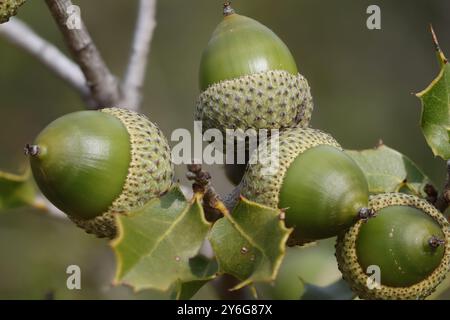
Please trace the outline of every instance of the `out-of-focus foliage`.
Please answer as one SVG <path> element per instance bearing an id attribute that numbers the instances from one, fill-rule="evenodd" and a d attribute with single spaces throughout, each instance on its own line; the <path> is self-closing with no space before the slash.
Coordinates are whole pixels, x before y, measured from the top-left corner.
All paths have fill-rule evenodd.
<path id="1" fill-rule="evenodd" d="M 35 202 L 36 192 L 29 171 L 21 175 L 17 175 L 0 171 L 0 213 L 6 211 L 6 209 L 14 208 L 24 206 L 31 205 Z"/>

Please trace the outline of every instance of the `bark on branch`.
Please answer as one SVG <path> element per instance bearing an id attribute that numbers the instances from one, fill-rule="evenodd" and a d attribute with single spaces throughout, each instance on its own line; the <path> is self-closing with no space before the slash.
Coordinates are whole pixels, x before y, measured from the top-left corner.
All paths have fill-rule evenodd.
<path id="1" fill-rule="evenodd" d="M 82 20 L 79 29 L 70 29 L 67 25 L 69 18 L 69 14 L 73 4 L 70 0 L 45 0 L 58 26 L 64 37 L 66 43 L 76 61 L 84 74 L 91 92 L 92 99 L 95 101 L 98 108 L 104 107 L 119 106 L 120 100 L 120 92 L 117 79 L 112 75 L 101 56 L 90 36 L 87 29 Z"/>
<path id="2" fill-rule="evenodd" d="M 199 193 L 203 194 L 203 206 L 206 215 L 209 221 L 215 221 L 223 216 L 225 211 L 231 212 L 237 203 L 240 197 L 241 185 L 238 185 L 235 189 L 222 199 L 211 184 L 211 177 L 209 173 L 203 170 L 201 164 L 192 164 L 188 166 L 188 171 L 186 175 L 188 179 L 194 181 L 193 188 L 194 193 Z"/>

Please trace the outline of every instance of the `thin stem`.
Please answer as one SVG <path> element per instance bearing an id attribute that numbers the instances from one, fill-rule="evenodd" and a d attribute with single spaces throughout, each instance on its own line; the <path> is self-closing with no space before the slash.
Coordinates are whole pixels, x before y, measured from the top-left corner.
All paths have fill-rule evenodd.
<path id="1" fill-rule="evenodd" d="M 24 154 L 27 155 L 31 156 L 35 156 L 39 155 L 40 151 L 40 149 L 38 145 L 36 145 L 26 144 L 25 148 L 24 149 Z"/>
<path id="2" fill-rule="evenodd" d="M 37 196 L 34 203 L 31 206 L 36 209 L 50 216 L 60 219 L 64 220 L 68 220 L 68 219 L 67 215 L 50 203 L 42 196 Z"/>
<path id="3" fill-rule="evenodd" d="M 428 202 L 429 202 L 434 205 L 436 204 L 437 200 L 439 195 L 438 192 L 434 186 L 430 184 L 426 184 L 424 188 L 424 191 L 427 196 L 426 198 Z"/>
<path id="4" fill-rule="evenodd" d="M 188 165 L 188 172 L 186 175 L 188 179 L 194 181 L 193 185 L 193 189 L 194 193 L 201 193 L 203 196 L 203 205 L 207 219 L 210 221 L 216 221 L 228 212 L 226 207 L 210 182 L 211 178 L 210 174 L 202 169 L 201 165 L 197 164 Z"/>
<path id="5" fill-rule="evenodd" d="M 79 66 L 68 58 L 52 44 L 42 38 L 31 29 L 30 27 L 20 20 L 16 18 L 11 18 L 9 22 L 4 24 L 0 25 L 0 37 L 4 38 L 14 45 L 28 53 L 35 58 L 60 78 L 70 85 L 84 98 L 88 96 L 90 92 L 85 80 L 85 78 Z"/>
<path id="6" fill-rule="evenodd" d="M 156 0 L 139 0 L 138 17 L 135 29 L 133 41 L 128 65 L 122 85 L 123 99 L 122 105 L 124 105 L 133 110 L 138 110 L 142 101 L 142 95 L 141 91 L 145 78 L 150 47 L 156 25 Z"/>
<path id="7" fill-rule="evenodd" d="M 79 28 L 70 28 L 67 24 L 72 17 L 69 15 L 73 6 L 71 0 L 46 0 L 47 5 L 64 37 L 66 43 L 74 58 L 77 62 L 86 78 L 93 99 L 95 100 L 97 108 L 106 107 L 119 106 L 120 98 L 120 94 L 118 82 L 108 69 L 92 39 L 83 21 L 79 18 L 80 23 Z"/>
<path id="8" fill-rule="evenodd" d="M 376 216 L 376 212 L 372 209 L 364 207 L 358 211 L 358 217 L 360 220 L 367 221 L 372 218 Z"/>
<path id="9" fill-rule="evenodd" d="M 231 1 L 226 1 L 223 6 L 223 14 L 224 16 L 228 16 L 234 14 L 235 12 L 233 8 L 231 6 Z"/>
<path id="10" fill-rule="evenodd" d="M 242 186 L 242 182 L 234 188 L 231 192 L 224 197 L 223 202 L 228 210 L 231 211 L 232 211 L 234 207 L 235 207 L 239 200 L 241 195 Z"/>
<path id="11" fill-rule="evenodd" d="M 438 197 L 436 201 L 435 205 L 437 209 L 444 213 L 449 206 L 450 204 L 450 160 L 448 161 L 447 162 L 447 175 L 445 184 L 442 192 Z"/>

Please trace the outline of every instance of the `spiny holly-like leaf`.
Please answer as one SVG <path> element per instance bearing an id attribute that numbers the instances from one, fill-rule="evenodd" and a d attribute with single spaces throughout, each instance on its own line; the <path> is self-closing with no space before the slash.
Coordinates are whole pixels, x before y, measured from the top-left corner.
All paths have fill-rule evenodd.
<path id="1" fill-rule="evenodd" d="M 35 196 L 36 195 L 34 186 L 30 178 L 30 172 L 28 171 L 22 175 L 17 175 L 0 171 L 0 210 L 3 209 L 12 208 L 34 204 Z"/>
<path id="2" fill-rule="evenodd" d="M 276 276 L 285 252 L 286 242 L 291 231 L 285 227 L 284 223 L 280 218 L 281 211 L 269 208 L 241 198 L 231 215 L 229 214 L 219 220 L 214 224 L 210 236 L 210 241 L 219 264 L 219 272 L 230 274 L 242 281 L 239 285 L 233 289 L 238 289 L 255 282 L 265 282 L 274 280 Z"/>
<path id="3" fill-rule="evenodd" d="M 199 263 L 198 253 L 205 239 L 210 227 L 209 223 L 205 219 L 199 196 L 188 202 L 178 187 L 176 187 L 160 198 L 152 200 L 142 208 L 125 215 L 118 215 L 117 222 L 120 236 L 111 243 L 117 259 L 117 266 L 115 282 L 131 285 L 135 290 L 150 289 L 156 289 L 165 291 L 175 287 L 179 288 L 181 284 L 194 281 L 206 280 L 210 275 L 205 269 L 205 264 Z"/>
<path id="4" fill-rule="evenodd" d="M 433 38 L 436 48 L 438 59 L 441 66 L 441 71 L 435 80 L 424 90 L 416 95 L 421 99 L 423 106 L 421 124 L 422 130 L 428 144 L 431 148 L 434 154 L 441 157 L 446 160 L 450 160 L 450 66 L 439 45 L 436 37 L 432 29 Z"/>
<path id="5" fill-rule="evenodd" d="M 347 150 L 346 153 L 352 157 L 360 167 L 365 174 L 369 184 L 369 191 L 372 193 L 395 192 L 401 191 L 410 193 L 422 197 L 426 196 L 424 189 L 427 184 L 431 184 L 430 179 L 419 169 L 415 163 L 405 156 L 393 149 L 382 144 L 374 149 L 358 151 L 351 151 Z"/>
<path id="6" fill-rule="evenodd" d="M 187 300 L 191 298 L 202 288 L 204 284 L 213 279 L 218 271 L 218 265 L 216 259 L 210 259 L 204 256 L 200 255 L 195 257 L 190 260 L 191 269 L 193 274 L 197 277 L 197 280 L 186 282 L 179 282 L 174 292 L 174 298 L 178 300 Z"/>

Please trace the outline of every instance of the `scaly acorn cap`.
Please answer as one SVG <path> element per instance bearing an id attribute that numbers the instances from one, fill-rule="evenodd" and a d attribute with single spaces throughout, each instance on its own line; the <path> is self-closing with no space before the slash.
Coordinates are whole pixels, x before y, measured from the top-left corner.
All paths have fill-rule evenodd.
<path id="1" fill-rule="evenodd" d="M 248 129 L 280 129 L 297 126 L 308 126 L 313 108 L 312 98 L 307 80 L 299 74 L 294 58 L 286 45 L 273 31 L 255 20 L 235 13 L 227 2 L 224 7 L 224 19 L 216 28 L 202 56 L 200 68 L 200 87 L 202 92 L 198 98 L 195 116 L 196 120 L 203 121 L 203 130 L 216 128 L 225 134 L 227 129 L 240 129 L 244 131 Z"/>
<path id="2" fill-rule="evenodd" d="M 347 231 L 338 237 L 336 245 L 336 256 L 339 268 L 343 275 L 343 277 L 350 285 L 353 291 L 357 293 L 361 299 L 399 299 L 403 300 L 410 299 L 423 299 L 434 292 L 435 288 L 442 282 L 449 270 L 450 266 L 450 226 L 446 218 L 434 207 L 425 200 L 412 195 L 397 193 L 388 193 L 371 196 L 369 206 L 375 213 L 374 221 L 380 218 L 375 216 L 380 210 L 389 208 L 393 206 L 406 206 L 420 210 L 424 215 L 428 215 L 441 229 L 444 239 L 440 240 L 438 245 L 443 246 L 443 250 L 442 259 L 437 267 L 423 280 L 408 286 L 390 286 L 383 284 L 383 270 L 381 270 L 381 283 L 378 288 L 369 289 L 368 282 L 370 276 L 366 274 L 359 261 L 357 245 L 358 237 L 365 222 L 362 220 L 358 222 Z M 409 221 L 407 220 L 402 228 L 406 228 Z M 391 230 L 390 238 L 394 236 Z M 381 245 L 374 242 L 374 246 Z M 371 223 L 370 219 L 367 223 Z"/>
<path id="3" fill-rule="evenodd" d="M 8 21 L 9 21 L 10 17 L 15 16 L 19 7 L 24 4 L 26 0 L 0 0 L 0 24 L 4 23 Z"/>
<path id="4" fill-rule="evenodd" d="M 61 117 L 51 124 L 37 137 L 35 146 L 27 146 L 34 176 L 41 190 L 48 199 L 68 215 L 71 220 L 88 233 L 92 233 L 100 237 L 115 238 L 116 228 L 114 215 L 126 213 L 142 206 L 151 199 L 159 196 L 170 188 L 174 174 L 169 144 L 159 128 L 143 115 L 122 108 L 106 108 L 99 111 L 80 111 Z M 95 196 L 89 193 L 94 193 L 96 189 L 103 191 Z M 96 212 L 106 205 L 107 209 L 103 212 Z M 125 169 L 123 177 L 121 169 Z M 64 183 L 65 178 L 70 184 Z M 36 146 L 41 149 L 33 150 Z M 86 199 L 85 203 L 79 199 Z"/>
<path id="5" fill-rule="evenodd" d="M 241 130 L 245 131 L 249 129 L 282 129 L 299 126 L 308 127 L 313 109 L 313 104 L 309 86 L 307 80 L 300 74 L 294 75 L 282 70 L 271 70 L 255 74 L 242 76 L 236 79 L 222 81 L 209 87 L 199 95 L 195 115 L 195 119 L 202 122 L 204 131 L 208 129 L 218 129 L 225 135 L 226 129 Z"/>
<path id="6" fill-rule="evenodd" d="M 243 179 L 243 187 L 241 192 L 243 196 L 254 201 L 268 206 L 277 208 L 279 201 L 279 192 L 281 188 L 285 174 L 290 165 L 299 155 L 312 148 L 322 145 L 328 145 L 336 148 L 342 150 L 338 142 L 330 135 L 317 129 L 299 128 L 288 129 L 279 135 L 279 165 L 273 175 L 264 175 L 262 170 L 266 170 L 265 159 L 271 156 L 270 151 L 270 147 L 265 148 L 261 153 L 254 153 L 251 157 L 246 173 Z M 266 145 L 270 145 L 275 138 L 274 136 Z M 271 187 L 268 191 L 268 186 L 273 186 Z"/>
<path id="7" fill-rule="evenodd" d="M 338 234 L 340 230 L 348 228 L 359 216 L 359 212 L 368 206 L 368 189 L 367 182 L 360 168 L 345 154 L 337 141 L 330 135 L 319 130 L 307 128 L 290 128 L 280 133 L 278 137 L 273 135 L 268 142 L 261 144 L 251 158 L 242 182 L 242 195 L 251 200 L 272 207 L 286 210 L 286 224 L 294 229 L 290 239 L 289 245 L 300 245 L 316 240 L 331 237 Z M 273 163 L 273 156 L 278 157 L 279 165 L 273 167 L 274 171 L 267 171 Z M 270 151 L 279 140 L 279 148 L 277 154 Z"/>

